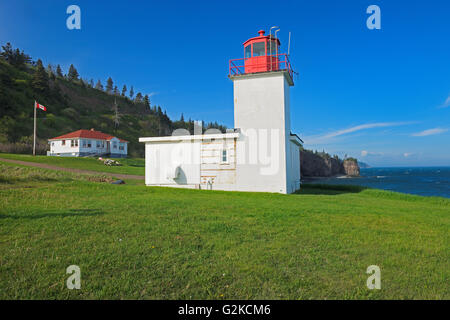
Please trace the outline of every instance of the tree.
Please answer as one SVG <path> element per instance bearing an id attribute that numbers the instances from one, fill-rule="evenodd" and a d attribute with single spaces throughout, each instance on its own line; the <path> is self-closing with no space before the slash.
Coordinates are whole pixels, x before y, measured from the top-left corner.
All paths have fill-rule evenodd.
<path id="1" fill-rule="evenodd" d="M 25 68 L 26 64 L 32 63 L 31 62 L 31 57 L 18 49 L 13 49 L 12 45 L 8 42 L 5 46 L 2 46 L 2 50 L 4 50 L 0 53 L 0 57 L 10 64 L 18 68 L 23 69 Z"/>
<path id="2" fill-rule="evenodd" d="M 141 93 L 139 92 L 138 92 L 135 98 L 135 103 L 140 103 L 142 102 L 142 98 L 143 98 Z"/>
<path id="3" fill-rule="evenodd" d="M 118 94 L 119 96 L 119 91 L 117 86 L 115 86 L 113 92 L 113 94 L 117 96 Z"/>
<path id="4" fill-rule="evenodd" d="M 39 58 L 36 63 L 36 69 L 33 76 L 32 83 L 32 87 L 37 91 L 44 94 L 48 92 L 49 88 L 48 79 L 48 75 L 43 66 L 42 62 Z"/>
<path id="5" fill-rule="evenodd" d="M 182 112 L 180 119 L 180 122 L 184 122 L 184 116 Z"/>
<path id="6" fill-rule="evenodd" d="M 150 103 L 149 96 L 147 95 L 145 95 L 144 100 L 144 105 L 148 108 L 150 109 Z"/>
<path id="7" fill-rule="evenodd" d="M 100 80 L 98 80 L 97 85 L 96 83 L 95 89 L 103 91 L 103 85 L 102 85 Z"/>
<path id="8" fill-rule="evenodd" d="M 71 81 L 78 80 L 79 75 L 77 70 L 76 69 L 73 65 L 72 63 L 69 68 L 68 74 L 67 77 L 68 75 L 68 80 Z"/>
<path id="9" fill-rule="evenodd" d="M 111 93 L 113 89 L 113 81 L 111 77 L 110 77 L 107 79 L 106 92 Z"/>
<path id="10" fill-rule="evenodd" d="M 129 96 L 131 100 L 132 99 L 134 95 L 134 89 L 132 85 L 131 88 L 129 92 Z"/>
<path id="11" fill-rule="evenodd" d="M 62 70 L 59 64 L 58 64 L 56 69 L 56 73 L 57 77 L 62 78 L 63 78 L 63 75 Z"/>
<path id="12" fill-rule="evenodd" d="M 126 92 L 127 92 L 127 88 L 126 85 L 124 85 L 122 91 L 121 95 L 124 96 L 125 96 Z"/>
<path id="13" fill-rule="evenodd" d="M 94 80 L 92 79 L 90 79 L 89 83 L 89 87 L 93 88 L 94 86 Z"/>
<path id="14" fill-rule="evenodd" d="M 53 70 L 53 66 L 52 68 L 51 64 L 48 64 L 47 69 L 48 74 L 50 79 L 53 80 L 55 80 L 55 75 Z"/>

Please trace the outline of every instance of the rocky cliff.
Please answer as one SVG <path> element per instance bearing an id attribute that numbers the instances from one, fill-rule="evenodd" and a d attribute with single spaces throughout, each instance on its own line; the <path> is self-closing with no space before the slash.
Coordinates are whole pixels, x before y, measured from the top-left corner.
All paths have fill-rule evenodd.
<path id="1" fill-rule="evenodd" d="M 359 176 L 359 167 L 356 159 L 350 158 L 343 160 L 340 159 L 336 156 L 332 157 L 328 154 L 323 152 L 318 153 L 307 150 L 301 150 L 301 177 L 329 177 L 337 175 Z"/>

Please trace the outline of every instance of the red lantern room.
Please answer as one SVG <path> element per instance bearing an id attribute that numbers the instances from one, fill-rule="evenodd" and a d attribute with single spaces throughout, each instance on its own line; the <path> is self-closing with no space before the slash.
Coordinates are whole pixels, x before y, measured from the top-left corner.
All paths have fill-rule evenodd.
<path id="1" fill-rule="evenodd" d="M 260 36 L 252 38 L 243 43 L 244 48 L 245 68 L 245 73 L 265 72 L 270 71 L 274 71 L 278 70 L 278 51 L 280 44 L 279 40 L 272 36 L 265 36 L 265 31 L 262 30 L 258 31 L 259 35 Z"/>
<path id="2" fill-rule="evenodd" d="M 258 31 L 259 36 L 251 38 L 243 43 L 244 49 L 244 59 L 236 59 L 230 60 L 229 71 L 229 77 L 247 74 L 278 71 L 287 71 L 292 79 L 292 69 L 287 54 L 280 53 L 280 40 L 273 35 L 265 35 L 265 31 L 262 30 Z"/>

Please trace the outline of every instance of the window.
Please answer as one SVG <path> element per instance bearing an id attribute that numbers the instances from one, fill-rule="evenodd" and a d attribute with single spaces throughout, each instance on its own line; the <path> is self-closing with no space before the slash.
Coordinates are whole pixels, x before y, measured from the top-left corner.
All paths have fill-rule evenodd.
<path id="1" fill-rule="evenodd" d="M 119 145 L 119 150 L 124 150 L 124 145 L 125 144 L 121 143 Z"/>
<path id="2" fill-rule="evenodd" d="M 87 148 L 91 148 L 92 144 L 91 145 L 91 140 L 87 140 Z"/>
<path id="3" fill-rule="evenodd" d="M 101 148 L 101 141 L 96 140 L 98 141 L 96 141 L 96 146 L 97 148 Z"/>
<path id="4" fill-rule="evenodd" d="M 65 145 L 65 140 L 62 140 L 62 141 L 61 145 Z"/>
<path id="5" fill-rule="evenodd" d="M 117 142 L 113 142 L 113 149 L 117 149 Z"/>
<path id="6" fill-rule="evenodd" d="M 227 155 L 227 150 L 222 150 L 221 158 L 221 162 L 224 163 L 228 162 Z"/>
<path id="7" fill-rule="evenodd" d="M 253 57 L 262 56 L 266 55 L 265 54 L 265 42 L 258 42 L 253 44 Z"/>
<path id="8" fill-rule="evenodd" d="M 78 147 L 78 140 L 71 140 L 71 147 Z"/>
<path id="9" fill-rule="evenodd" d="M 51 146 L 54 147 L 54 142 L 53 143 L 52 141 Z"/>
<path id="10" fill-rule="evenodd" d="M 82 140 L 82 147 L 85 148 L 86 148 L 86 140 Z"/>
<path id="11" fill-rule="evenodd" d="M 247 45 L 244 49 L 244 57 L 246 58 L 250 58 L 251 56 L 251 44 Z"/>

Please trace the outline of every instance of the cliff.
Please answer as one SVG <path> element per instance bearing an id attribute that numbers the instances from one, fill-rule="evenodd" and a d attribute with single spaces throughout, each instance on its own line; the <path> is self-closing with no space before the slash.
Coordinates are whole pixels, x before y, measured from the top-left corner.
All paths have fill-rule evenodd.
<path id="1" fill-rule="evenodd" d="M 307 150 L 301 150 L 301 177 L 329 177 L 338 175 L 359 176 L 360 172 L 357 160 L 352 158 L 348 158 L 344 160 L 339 159 L 337 156 L 332 157 L 328 154 L 323 152 L 314 152 Z"/>

